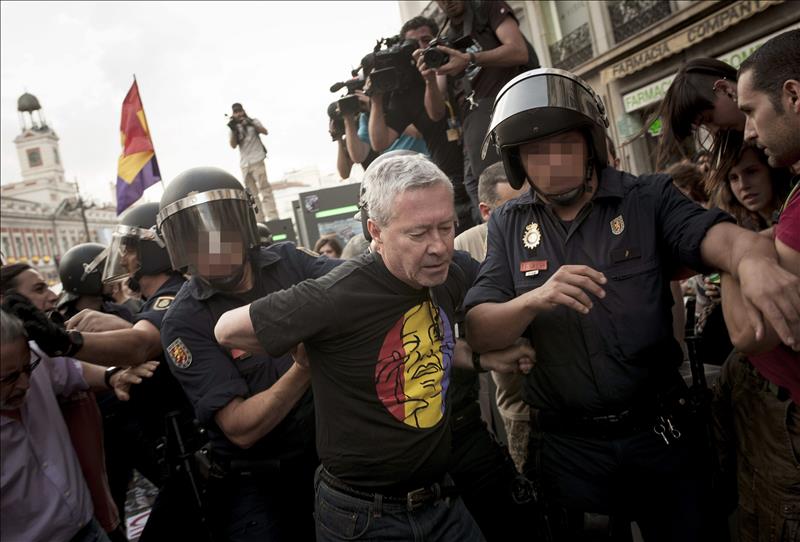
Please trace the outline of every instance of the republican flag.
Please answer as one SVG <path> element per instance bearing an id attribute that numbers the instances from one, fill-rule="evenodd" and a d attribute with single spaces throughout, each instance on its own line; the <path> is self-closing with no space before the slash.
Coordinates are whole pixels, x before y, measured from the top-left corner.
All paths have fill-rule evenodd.
<path id="1" fill-rule="evenodd" d="M 136 80 L 135 79 L 123 102 L 120 128 L 121 136 L 122 153 L 119 159 L 117 185 L 117 216 L 141 197 L 146 189 L 161 180 L 160 174 Z"/>

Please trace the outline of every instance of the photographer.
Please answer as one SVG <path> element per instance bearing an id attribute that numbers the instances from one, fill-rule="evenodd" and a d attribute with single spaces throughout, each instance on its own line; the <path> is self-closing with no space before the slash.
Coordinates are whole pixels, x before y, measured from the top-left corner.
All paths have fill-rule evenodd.
<path id="1" fill-rule="evenodd" d="M 502 87 L 515 76 L 525 71 L 540 67 L 534 50 L 522 35 L 512 9 L 503 1 L 491 2 L 452 0 L 437 0 L 437 4 L 447 17 L 447 31 L 443 32 L 444 42 L 452 44 L 458 41 L 458 50 L 442 45 L 435 49 L 447 55 L 445 63 L 438 66 L 428 65 L 426 59 L 431 57 L 421 52 L 415 54 L 419 68 L 425 80 L 425 108 L 431 119 L 443 119 L 447 112 L 445 103 L 448 95 L 455 97 L 463 130 L 464 180 L 474 207 L 478 206 L 478 180 L 485 167 L 500 160 L 492 148 L 481 160 L 481 146 L 488 127 L 494 98 Z"/>
<path id="2" fill-rule="evenodd" d="M 341 115 L 338 111 L 337 102 L 332 102 L 329 106 L 327 111 L 329 119 L 329 126 L 328 131 L 331 137 L 331 140 L 337 143 L 337 171 L 343 180 L 349 178 L 352 167 L 354 163 L 348 152 L 345 136 L 344 122 Z"/>
<path id="3" fill-rule="evenodd" d="M 248 117 L 245 111 L 240 103 L 233 103 L 232 108 L 232 114 L 228 124 L 230 131 L 230 144 L 232 148 L 240 147 L 240 162 L 245 186 L 252 196 L 256 199 L 261 217 L 265 220 L 273 220 L 279 218 L 272 190 L 268 180 L 264 162 L 267 152 L 258 134 L 268 135 L 267 129 L 256 119 Z"/>
<path id="4" fill-rule="evenodd" d="M 450 179 L 453 184 L 458 223 L 458 233 L 471 227 L 477 223 L 478 216 L 477 205 L 473 206 L 464 186 L 463 163 L 457 120 L 454 114 L 434 121 L 426 114 L 424 103 L 425 85 L 418 71 L 410 67 L 407 73 L 404 52 L 415 45 L 420 49 L 424 49 L 439 30 L 434 20 L 418 17 L 404 24 L 400 37 L 404 42 L 391 48 L 399 57 L 397 79 L 405 83 L 402 87 L 386 92 L 382 84 L 376 85 L 375 81 L 376 73 L 383 70 L 381 65 L 372 66 L 369 62 L 365 62 L 365 73 L 369 74 L 370 94 L 370 114 L 368 124 L 369 139 L 374 150 L 383 152 L 390 147 L 411 124 L 421 133 L 430 153 L 431 159 Z M 382 51 L 368 58 L 379 61 Z"/>

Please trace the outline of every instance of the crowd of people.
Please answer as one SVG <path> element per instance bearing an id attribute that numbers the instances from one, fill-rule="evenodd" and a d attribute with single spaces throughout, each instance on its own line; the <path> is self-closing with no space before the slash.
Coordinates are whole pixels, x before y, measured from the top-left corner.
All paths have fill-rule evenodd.
<path id="1" fill-rule="evenodd" d="M 633 540 L 634 522 L 645 541 L 795 541 L 800 532 L 800 30 L 785 32 L 764 43 L 737 71 L 714 59 L 694 59 L 682 68 L 663 100 L 662 172 L 637 176 L 619 170 L 601 97 L 579 77 L 565 71 L 540 67 L 506 3 L 441 2 L 446 31 L 421 16 L 406 22 L 397 43 L 362 60 L 362 85 L 328 110 L 343 177 L 355 163 L 365 166 L 360 204 L 361 246 L 323 236 L 311 250 L 288 242 L 272 243 L 256 216 L 270 216 L 275 204 L 258 169 L 261 124 L 235 103 L 230 144 L 241 148 L 244 182 L 216 167 L 192 167 L 167 183 L 160 203 L 140 203 L 121 214 L 109 247 L 85 242 L 66 253 L 58 266 L 64 293 L 56 297 L 35 269 L 21 262 L 1 267 L 2 355 L 0 362 L 0 539 L 12 541 L 125 541 L 125 497 L 135 469 L 159 490 L 140 540 L 398 540 Z M 491 380 L 503 430 L 485 423 L 478 391 Z M 384 62 L 408 54 L 411 72 Z M 706 388 L 704 366 L 722 366 Z M 679 370 L 686 360 L 694 370 L 690 383 Z M 689 146 L 700 152 L 685 159 L 679 152 Z"/>

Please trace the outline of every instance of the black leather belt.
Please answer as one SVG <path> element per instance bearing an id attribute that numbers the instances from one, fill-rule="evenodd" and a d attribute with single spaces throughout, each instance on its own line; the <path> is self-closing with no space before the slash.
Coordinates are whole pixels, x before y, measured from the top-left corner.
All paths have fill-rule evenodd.
<path id="1" fill-rule="evenodd" d="M 402 494 L 380 493 L 357 489 L 345 483 L 330 473 L 322 467 L 319 471 L 321 480 L 335 490 L 354 498 L 370 501 L 375 501 L 378 497 L 385 503 L 404 505 L 409 512 L 431 503 L 457 495 L 456 488 L 452 485 L 445 485 L 443 481 L 424 486 Z"/>
<path id="2" fill-rule="evenodd" d="M 641 411 L 625 410 L 612 414 L 593 416 L 577 416 L 555 411 L 542 410 L 537 413 L 537 425 L 543 431 L 553 433 L 564 433 L 582 436 L 599 437 L 620 437 L 634 434 L 638 432 L 649 430 L 657 417 L 655 411 L 645 410 Z"/>

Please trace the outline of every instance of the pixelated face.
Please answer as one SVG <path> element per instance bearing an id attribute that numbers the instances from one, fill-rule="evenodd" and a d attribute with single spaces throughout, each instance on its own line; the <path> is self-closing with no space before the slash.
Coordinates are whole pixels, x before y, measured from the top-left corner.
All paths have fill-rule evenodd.
<path id="1" fill-rule="evenodd" d="M 19 274 L 15 279 L 13 290 L 27 298 L 35 307 L 44 312 L 52 311 L 55 307 L 58 296 L 50 289 L 40 273 L 34 269 L 28 269 Z"/>
<path id="2" fill-rule="evenodd" d="M 430 28 L 426 26 L 423 26 L 416 29 L 408 30 L 405 34 L 405 39 L 417 41 L 419 49 L 425 49 L 435 37 Z"/>
<path id="3" fill-rule="evenodd" d="M 245 260 L 245 248 L 239 232 L 223 231 L 199 231 L 197 247 L 190 256 L 197 274 L 205 279 L 224 278 L 233 275 L 243 264 Z"/>
<path id="4" fill-rule="evenodd" d="M 520 157 L 529 182 L 533 184 L 541 193 L 555 195 L 570 191 L 580 186 L 584 181 L 587 157 L 587 147 L 585 137 L 580 131 L 575 130 L 526 143 L 520 146 Z"/>
<path id="5" fill-rule="evenodd" d="M 760 161 L 754 150 L 750 149 L 744 151 L 740 160 L 728 173 L 728 180 L 732 193 L 741 204 L 751 212 L 772 211 L 766 209 L 773 200 L 773 192 L 770 177 L 770 171 L 767 166 Z"/>
<path id="6" fill-rule="evenodd" d="M 19 408 L 24 402 L 30 383 L 30 373 L 40 361 L 39 356 L 35 354 L 33 356 L 26 340 L 21 337 L 11 342 L 4 342 L 0 348 L 0 396 L 0 409 L 9 410 Z"/>
<path id="7" fill-rule="evenodd" d="M 746 118 L 744 133 L 745 140 L 756 143 L 759 147 L 763 148 L 768 158 L 769 165 L 773 167 L 789 167 L 800 159 L 800 115 L 795 114 L 792 108 L 794 103 L 788 93 L 783 92 L 783 112 L 778 112 L 767 94 L 754 89 L 752 83 L 753 70 L 748 70 L 743 73 L 738 81 L 738 107 L 745 114 Z"/>
<path id="8" fill-rule="evenodd" d="M 418 428 L 429 428 L 434 426 L 443 418 L 449 371 L 454 345 L 452 334 L 446 318 L 429 300 L 407 311 L 387 335 L 380 353 L 380 358 L 376 368 L 376 390 L 381 401 L 393 416 L 407 425 Z"/>
<path id="9" fill-rule="evenodd" d="M 442 284 L 446 279 L 454 248 L 455 216 L 453 196 L 442 182 L 428 187 L 408 190 L 395 197 L 392 208 L 392 216 L 388 225 L 376 228 L 372 235 L 376 242 L 378 252 L 382 255 L 385 265 L 394 276 L 415 288 L 429 287 Z M 376 226 L 374 222 L 370 220 L 371 225 Z"/>

